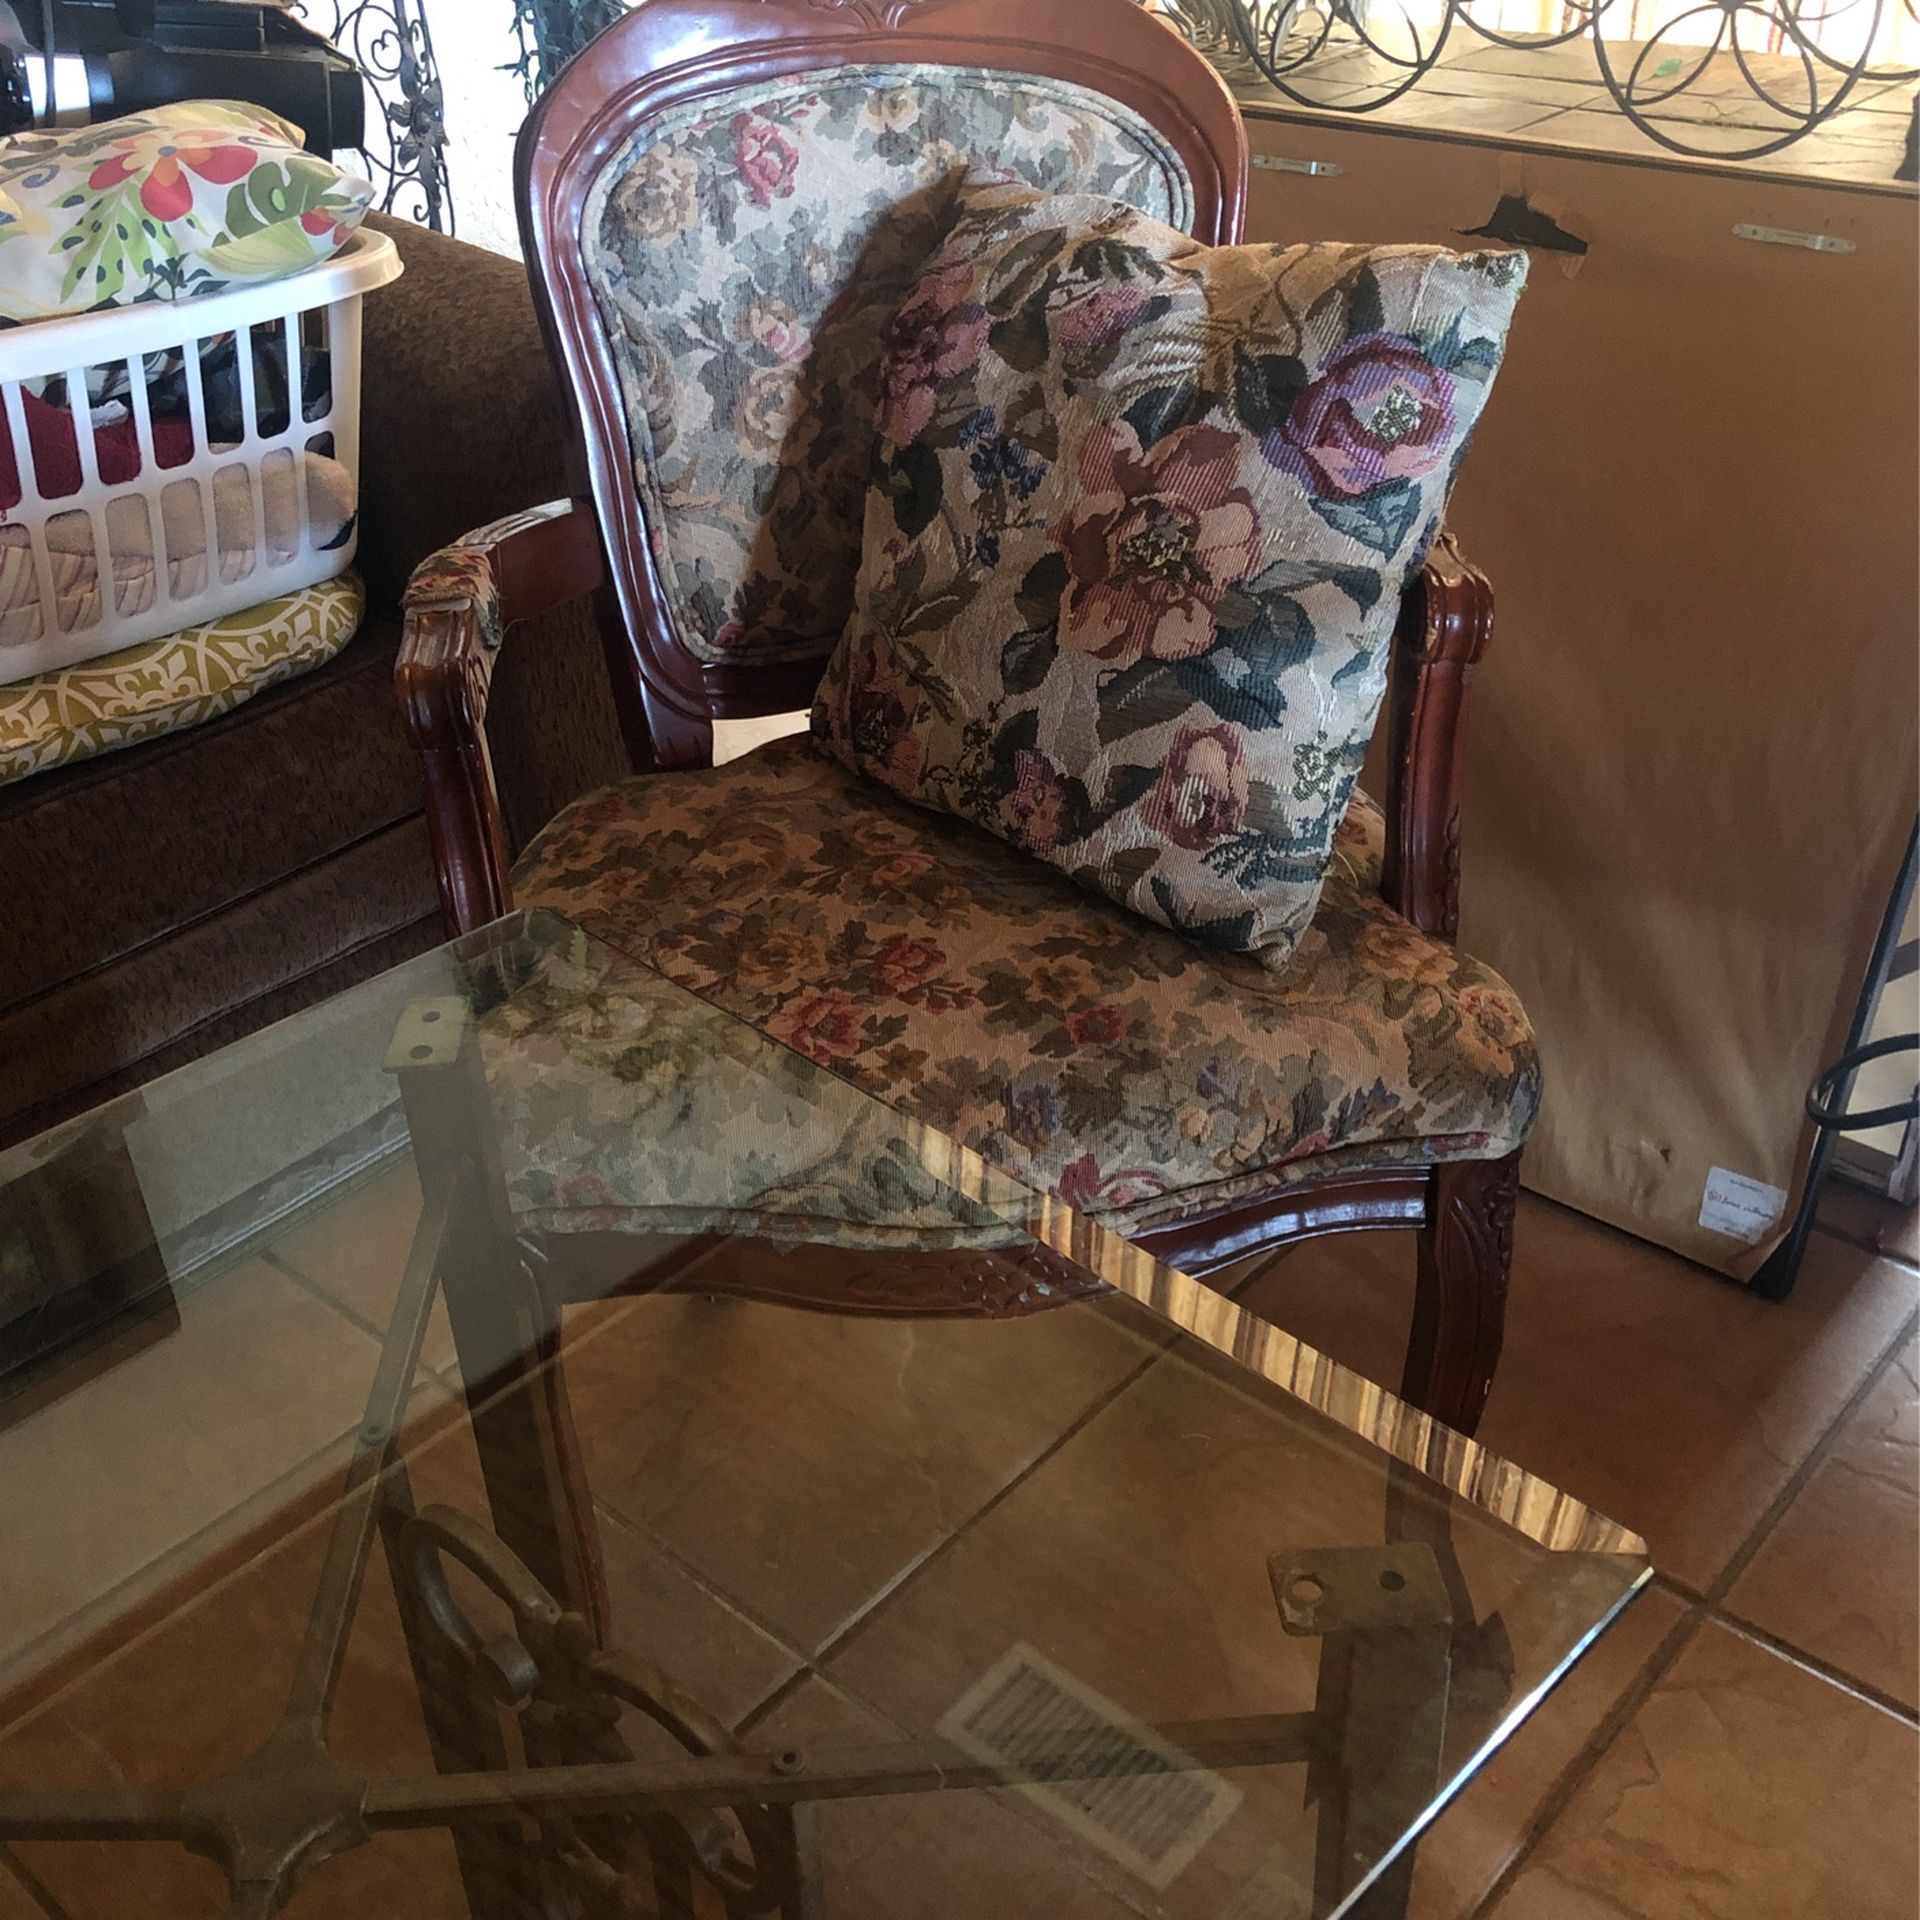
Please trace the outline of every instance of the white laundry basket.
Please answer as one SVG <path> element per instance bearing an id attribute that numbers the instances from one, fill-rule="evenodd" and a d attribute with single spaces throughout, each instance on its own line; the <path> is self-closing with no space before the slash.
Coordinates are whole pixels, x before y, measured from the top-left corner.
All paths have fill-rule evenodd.
<path id="1" fill-rule="evenodd" d="M 286 279 L 177 303 L 144 303 L 0 331 L 0 398 L 21 494 L 17 505 L 0 504 L 0 683 L 48 672 L 225 615 L 330 578 L 350 565 L 357 539 L 361 297 L 400 275 L 401 259 L 388 237 L 361 230 L 332 258 Z M 138 470 L 115 483 L 101 469 L 127 465 L 130 436 Z M 302 399 L 325 353 L 324 388 Z M 212 368 L 221 372 L 221 406 L 211 404 Z M 90 396 L 122 387 L 125 395 L 102 406 Z M 261 389 L 271 369 L 284 400 Z"/>

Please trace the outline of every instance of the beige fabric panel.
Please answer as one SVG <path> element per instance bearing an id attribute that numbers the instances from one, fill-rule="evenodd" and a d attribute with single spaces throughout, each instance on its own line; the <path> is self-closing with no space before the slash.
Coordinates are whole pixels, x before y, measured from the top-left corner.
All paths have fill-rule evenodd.
<path id="1" fill-rule="evenodd" d="M 1315 122 L 1253 119 L 1255 154 L 1337 163 L 1338 177 L 1256 170 L 1248 238 L 1445 241 L 1486 223 L 1502 193 L 1520 193 L 1590 247 L 1580 260 L 1539 250 L 1502 374 L 1456 494 L 1451 523 L 1496 587 L 1499 627 L 1475 688 L 1465 809 L 1462 943 L 1514 982 L 1540 1030 L 1548 1097 L 1524 1176 L 1539 1191 L 1738 1277 L 1751 1277 L 1780 1234 L 1744 1239 L 1701 1225 L 1703 1194 L 1716 1167 L 1797 1197 L 1812 1140 L 1799 1115 L 1808 1080 L 1839 1049 L 1914 816 L 1916 790 L 1917 440 L 1916 229 L 1912 190 L 1865 191 Z M 1736 223 L 1841 236 L 1858 250 L 1836 254 L 1736 238 Z"/>

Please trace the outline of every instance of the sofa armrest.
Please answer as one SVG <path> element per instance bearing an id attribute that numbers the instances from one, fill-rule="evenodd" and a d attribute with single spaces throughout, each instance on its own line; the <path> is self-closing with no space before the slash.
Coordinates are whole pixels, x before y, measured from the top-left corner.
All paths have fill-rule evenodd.
<path id="1" fill-rule="evenodd" d="M 511 909 L 509 843 L 487 738 L 486 717 L 493 676 L 508 630 L 594 592 L 606 577 L 591 506 L 568 498 L 491 523 L 421 561 L 404 593 L 402 642 L 395 670 L 395 687 L 409 741 L 420 757 L 426 790 L 426 811 L 444 917 L 452 933 L 467 932 Z"/>
<path id="2" fill-rule="evenodd" d="M 1386 700 L 1388 770 L 1385 803 L 1387 834 L 1381 889 L 1389 904 L 1421 930 L 1449 941 L 1457 935 L 1459 911 L 1459 815 L 1468 688 L 1473 670 L 1492 639 L 1493 595 L 1486 577 L 1464 560 L 1452 536 L 1443 529 L 1418 575 L 1407 585 L 1395 631 Z"/>

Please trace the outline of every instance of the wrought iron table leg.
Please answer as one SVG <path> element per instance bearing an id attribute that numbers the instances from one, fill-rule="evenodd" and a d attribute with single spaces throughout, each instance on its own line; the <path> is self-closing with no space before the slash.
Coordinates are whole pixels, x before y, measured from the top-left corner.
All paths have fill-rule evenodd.
<path id="1" fill-rule="evenodd" d="M 518 1249 L 473 1015 L 462 998 L 416 1000 L 402 1016 L 387 1059 L 400 1082 L 419 1178 L 428 1203 L 469 1174 L 475 1199 L 451 1216 L 439 1271 L 496 1532 L 562 1607 L 589 1617 L 603 1638 L 610 1624 L 597 1533 L 559 1359 L 560 1313 Z"/>

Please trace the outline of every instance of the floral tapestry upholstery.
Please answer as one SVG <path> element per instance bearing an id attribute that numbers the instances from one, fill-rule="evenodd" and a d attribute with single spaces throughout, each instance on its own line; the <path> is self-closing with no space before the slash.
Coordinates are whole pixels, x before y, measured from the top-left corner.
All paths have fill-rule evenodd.
<path id="1" fill-rule="evenodd" d="M 502 1147 L 502 1166 L 517 1224 L 532 1231 L 701 1233 L 724 1229 L 843 1247 L 932 1249 L 1005 1245 L 1017 1236 L 1005 1212 L 964 1198 L 908 1148 L 898 1117 L 849 1086 L 821 1078 L 802 1058 L 622 955 L 535 915 L 542 955 L 537 986 L 522 985 L 483 1017 L 480 1040 Z"/>
<path id="2" fill-rule="evenodd" d="M 872 383 L 881 333 L 944 234 L 956 181 L 968 165 L 987 161 L 1038 187 L 1103 193 L 1179 227 L 1192 218 L 1191 186 L 1176 154 L 1142 118 L 1113 100 L 1065 82 L 964 67 L 873 64 L 762 82 L 661 114 L 607 161 L 582 216 L 583 262 L 619 373 L 645 527 L 681 642 L 702 660 L 767 661 L 825 655 L 844 628 L 853 598 L 874 426 Z"/>
<path id="3" fill-rule="evenodd" d="M 1527 1019 L 1504 981 L 1393 914 L 1371 885 L 1372 809 L 1351 822 L 1352 863 L 1337 852 L 1315 922 L 1282 972 L 1148 926 L 965 823 L 910 807 L 846 773 L 800 739 L 787 739 L 717 769 L 642 778 L 577 800 L 532 842 L 514 871 L 517 902 L 551 909 L 1022 1180 L 1130 1231 L 1257 1197 L 1302 1178 L 1398 1159 L 1499 1158 L 1522 1145 L 1538 1105 L 1539 1067 Z M 633 1124 L 612 1116 L 598 1129 L 570 1123 L 553 1151 L 599 1226 L 647 1198 L 632 1190 Z"/>
<path id="4" fill-rule="evenodd" d="M 1524 253 L 1336 243 L 1210 247 L 1125 205 L 1092 196 L 1051 195 L 983 173 L 961 183 L 957 220 L 885 337 L 876 459 L 853 616 L 821 682 L 812 730 L 843 763 L 918 804 L 958 815 L 1148 919 L 1281 969 L 1308 924 L 1384 692 L 1392 633 L 1407 573 L 1422 561 L 1499 364 L 1527 267 Z"/>

